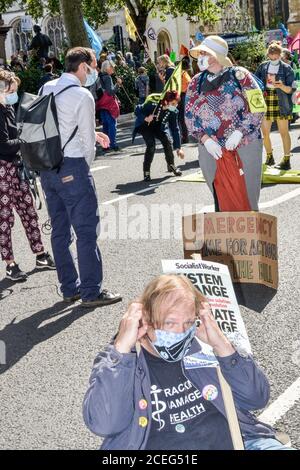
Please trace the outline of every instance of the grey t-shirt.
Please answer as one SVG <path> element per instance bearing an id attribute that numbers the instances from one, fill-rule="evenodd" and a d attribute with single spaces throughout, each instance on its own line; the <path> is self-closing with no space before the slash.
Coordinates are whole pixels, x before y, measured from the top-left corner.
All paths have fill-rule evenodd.
<path id="1" fill-rule="evenodd" d="M 147 89 L 149 85 L 149 77 L 146 75 L 140 75 L 136 78 L 135 85 L 138 92 L 138 96 L 141 98 L 145 98 L 147 95 Z"/>

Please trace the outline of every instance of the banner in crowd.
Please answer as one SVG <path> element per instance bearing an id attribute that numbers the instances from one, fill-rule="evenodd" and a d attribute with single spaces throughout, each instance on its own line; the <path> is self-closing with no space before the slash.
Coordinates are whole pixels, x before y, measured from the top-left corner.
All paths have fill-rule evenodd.
<path id="1" fill-rule="evenodd" d="M 218 212 L 214 213 L 200 213 L 183 217 L 184 258 L 190 258 L 193 253 L 200 253 L 203 260 L 207 260 L 224 264 L 229 268 L 233 282 L 261 284 L 274 289 L 278 288 L 278 257 L 277 234 L 277 218 L 271 215 L 258 212 Z"/>
<path id="2" fill-rule="evenodd" d="M 154 28 L 151 24 L 149 24 L 144 34 L 148 39 L 152 41 L 156 41 L 157 40 L 157 36 L 156 32 Z"/>
<path id="3" fill-rule="evenodd" d="M 229 270 L 226 266 L 218 263 L 200 260 L 162 260 L 163 274 L 180 274 L 186 276 L 192 283 L 209 301 L 214 317 L 217 322 L 220 329 L 236 347 L 251 353 L 251 348 L 249 340 L 236 298 Z M 207 366 L 212 366 L 209 362 L 214 362 L 213 356 L 209 359 L 203 357 L 204 365 L 207 360 Z M 208 356 L 213 355 L 208 350 L 203 352 Z"/>
<path id="4" fill-rule="evenodd" d="M 21 17 L 21 31 L 24 32 L 31 32 L 33 27 L 33 23 L 32 18 L 30 15 L 25 15 Z"/>

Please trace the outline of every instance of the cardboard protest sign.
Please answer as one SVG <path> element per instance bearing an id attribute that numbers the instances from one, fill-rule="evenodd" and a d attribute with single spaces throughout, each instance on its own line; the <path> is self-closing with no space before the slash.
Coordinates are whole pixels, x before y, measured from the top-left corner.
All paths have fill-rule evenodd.
<path id="1" fill-rule="evenodd" d="M 199 253 L 202 259 L 225 264 L 229 269 L 233 283 L 249 283 L 265 285 L 274 289 L 278 289 L 278 259 L 277 236 L 277 217 L 262 213 L 250 212 L 231 212 L 201 213 L 183 217 L 183 229 L 184 255 L 185 259 L 191 258 L 192 254 Z"/>
<path id="2" fill-rule="evenodd" d="M 200 260 L 162 260 L 163 273 L 168 274 L 180 274 L 185 275 L 202 294 L 207 297 L 212 309 L 213 314 L 221 330 L 228 337 L 231 342 L 247 352 L 251 354 L 251 348 L 249 340 L 236 298 L 228 268 L 224 265 L 217 263 Z M 202 355 L 194 359 L 198 364 L 194 363 L 196 367 L 213 367 L 215 360 L 212 350 L 210 352 L 207 348 L 202 350 Z M 188 364 L 188 368 L 193 368 L 193 362 Z"/>

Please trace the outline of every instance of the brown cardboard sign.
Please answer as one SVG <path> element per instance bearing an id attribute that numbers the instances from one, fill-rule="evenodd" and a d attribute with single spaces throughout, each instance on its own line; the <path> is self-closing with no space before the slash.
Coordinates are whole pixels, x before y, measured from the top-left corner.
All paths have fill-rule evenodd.
<path id="1" fill-rule="evenodd" d="M 258 212 L 218 212 L 216 213 L 201 213 L 183 217 L 183 229 L 184 255 L 185 259 L 189 259 L 193 253 L 200 253 L 203 260 L 209 260 L 227 265 L 230 271 L 233 283 L 249 283 L 262 284 L 274 289 L 278 289 L 278 257 L 277 234 L 277 218 L 271 215 Z"/>

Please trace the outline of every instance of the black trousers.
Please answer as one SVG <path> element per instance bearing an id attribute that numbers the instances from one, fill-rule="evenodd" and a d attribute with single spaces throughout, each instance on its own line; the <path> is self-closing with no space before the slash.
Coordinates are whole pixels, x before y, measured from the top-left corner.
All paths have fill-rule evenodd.
<path id="1" fill-rule="evenodd" d="M 174 165 L 174 155 L 172 145 L 170 138 L 167 133 L 161 130 L 160 126 L 152 125 L 144 125 L 140 127 L 139 132 L 143 137 L 146 144 L 146 149 L 144 157 L 143 172 L 150 172 L 151 164 L 153 160 L 156 148 L 156 138 L 160 141 L 163 146 L 166 161 L 168 165 Z"/>
<path id="2" fill-rule="evenodd" d="M 185 101 L 186 93 L 181 93 L 181 101 L 180 101 L 178 106 L 179 116 L 179 124 L 181 132 L 182 140 L 183 143 L 187 143 L 188 141 L 188 131 L 187 127 L 185 123 Z"/>

